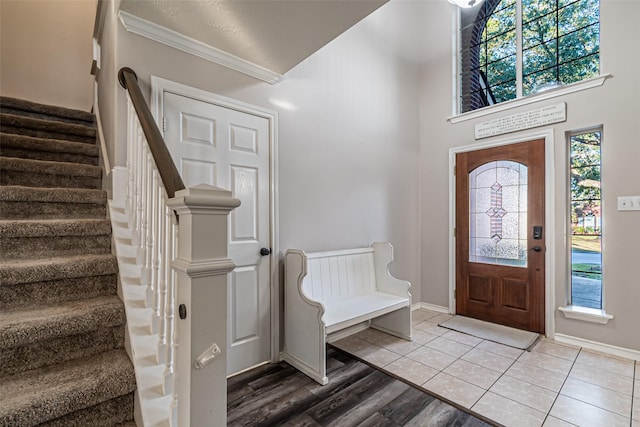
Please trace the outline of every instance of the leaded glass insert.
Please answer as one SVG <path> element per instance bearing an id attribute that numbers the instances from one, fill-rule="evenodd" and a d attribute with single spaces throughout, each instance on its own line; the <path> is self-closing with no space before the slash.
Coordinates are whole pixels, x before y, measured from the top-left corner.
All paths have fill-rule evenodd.
<path id="1" fill-rule="evenodd" d="M 473 262 L 527 267 L 527 185 L 528 171 L 527 166 L 514 161 L 495 161 L 481 165 L 469 173 L 469 222 L 469 261 Z"/>

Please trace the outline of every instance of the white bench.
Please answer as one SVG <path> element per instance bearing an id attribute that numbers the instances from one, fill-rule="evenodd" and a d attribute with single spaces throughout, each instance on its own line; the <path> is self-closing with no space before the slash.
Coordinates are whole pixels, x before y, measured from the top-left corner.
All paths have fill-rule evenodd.
<path id="1" fill-rule="evenodd" d="M 303 250 L 289 249 L 285 256 L 285 360 L 310 377 L 323 385 L 329 381 L 326 375 L 326 345 L 328 335 L 369 320 L 371 327 L 411 341 L 411 298 L 409 282 L 396 279 L 390 275 L 388 267 L 393 259 L 393 247 L 388 243 L 375 243 L 368 248 L 304 254 Z"/>

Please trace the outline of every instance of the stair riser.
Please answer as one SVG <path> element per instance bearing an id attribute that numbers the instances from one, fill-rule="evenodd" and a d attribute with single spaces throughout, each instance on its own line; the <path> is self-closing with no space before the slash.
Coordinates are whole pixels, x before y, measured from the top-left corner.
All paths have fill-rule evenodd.
<path id="1" fill-rule="evenodd" d="M 102 219 L 106 217 L 106 206 L 97 204 L 87 204 L 55 202 L 10 201 L 0 201 L 0 211 L 3 219 L 69 219 L 73 218 L 84 219 Z"/>
<path id="2" fill-rule="evenodd" d="M 57 236 L 18 238 L 4 238 L 0 235 L 0 257 L 7 259 L 18 259 L 35 258 L 54 257 L 85 254 L 103 254 L 110 253 L 111 243 L 111 239 L 110 235 L 88 236 Z"/>
<path id="3" fill-rule="evenodd" d="M 0 286 L 0 311 L 28 307 L 35 307 L 45 305 L 51 305 L 66 301 L 74 301 L 108 295 L 116 295 L 116 274 L 107 275 L 73 278 Z"/>
<path id="4" fill-rule="evenodd" d="M 0 185 L 19 185 L 33 187 L 58 188 L 78 188 L 101 189 L 101 177 L 76 176 L 72 176 L 45 174 L 37 174 L 31 171 L 27 172 L 3 169 L 0 172 Z"/>
<path id="5" fill-rule="evenodd" d="M 2 147 L 1 154 L 5 157 L 13 157 L 36 160 L 53 161 L 71 163 L 77 163 L 97 166 L 99 164 L 99 160 L 97 156 L 92 156 L 80 154 L 29 150 L 15 147 Z"/>
<path id="6" fill-rule="evenodd" d="M 116 326 L 69 336 L 33 343 L 23 346 L 4 349 L 0 353 L 0 375 L 10 375 L 60 363 L 79 358 L 93 355 L 103 352 L 118 349 L 124 347 L 124 329 L 120 326 Z"/>
<path id="7" fill-rule="evenodd" d="M 121 424 L 133 423 L 134 399 L 134 393 L 128 394 L 70 414 L 66 416 L 39 425 L 39 427 L 59 427 L 80 426 L 107 427 L 118 426 Z"/>
<path id="8" fill-rule="evenodd" d="M 7 133 L 30 136 L 35 137 L 49 139 L 54 139 L 86 143 L 91 144 L 95 144 L 96 140 L 95 134 L 92 136 L 78 135 L 67 133 L 41 130 L 21 127 L 6 125 L 8 124 L 3 124 L 1 131 Z"/>

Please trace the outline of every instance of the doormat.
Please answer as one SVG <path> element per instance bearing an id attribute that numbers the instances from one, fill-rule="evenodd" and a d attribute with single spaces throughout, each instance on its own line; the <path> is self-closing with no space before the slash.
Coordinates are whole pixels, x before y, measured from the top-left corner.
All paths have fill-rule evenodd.
<path id="1" fill-rule="evenodd" d="M 476 319 L 460 316 L 455 316 L 450 319 L 440 324 L 440 326 L 477 337 L 520 349 L 527 350 L 534 345 L 539 337 L 539 334 L 528 331 L 521 330 Z"/>

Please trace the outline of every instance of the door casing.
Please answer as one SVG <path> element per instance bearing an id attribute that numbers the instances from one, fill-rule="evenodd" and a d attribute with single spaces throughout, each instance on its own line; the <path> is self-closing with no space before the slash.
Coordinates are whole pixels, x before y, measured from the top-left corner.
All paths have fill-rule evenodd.
<path id="1" fill-rule="evenodd" d="M 456 314 L 455 290 L 456 284 L 456 239 L 454 232 L 456 221 L 456 187 L 455 166 L 456 154 L 466 152 L 502 146 L 537 139 L 545 139 L 545 239 L 547 243 L 545 255 L 545 336 L 553 338 L 555 327 L 554 307 L 555 307 L 555 225 L 553 210 L 555 197 L 554 190 L 555 185 L 554 172 L 554 134 L 553 130 L 524 133 L 502 139 L 494 139 L 473 144 L 451 148 L 449 152 L 449 294 L 449 313 Z"/>
<path id="2" fill-rule="evenodd" d="M 278 145 L 277 141 L 278 133 L 278 116 L 277 112 L 256 106 L 236 100 L 155 76 L 151 76 L 151 110 L 158 126 L 162 127 L 161 114 L 163 110 L 163 93 L 167 91 L 183 96 L 210 103 L 223 107 L 265 118 L 269 121 L 270 156 L 269 161 L 269 189 L 270 207 L 269 242 L 272 253 L 269 266 L 270 274 L 270 300 L 271 308 L 270 312 L 271 328 L 271 362 L 282 360 L 279 349 L 280 337 L 280 316 L 279 271 L 278 264 L 280 252 L 279 248 L 278 175 Z"/>

